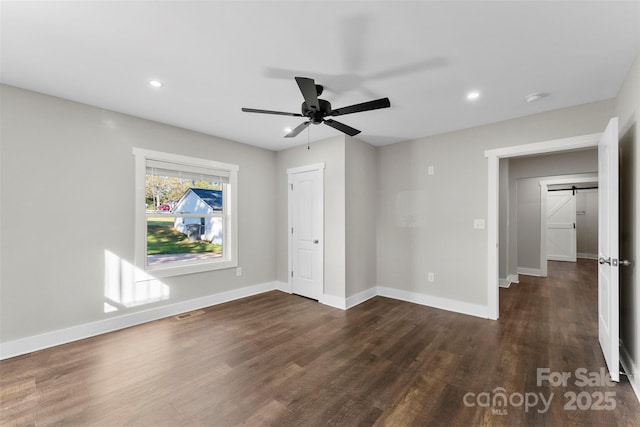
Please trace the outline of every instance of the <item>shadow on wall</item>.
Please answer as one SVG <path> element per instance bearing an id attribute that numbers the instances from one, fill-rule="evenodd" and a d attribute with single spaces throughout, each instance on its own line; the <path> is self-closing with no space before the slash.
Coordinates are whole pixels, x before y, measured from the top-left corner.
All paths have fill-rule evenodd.
<path id="1" fill-rule="evenodd" d="M 639 323 L 637 308 L 633 306 L 637 300 L 638 287 L 633 284 L 638 284 L 638 269 L 637 264 L 638 256 L 636 252 L 638 231 L 635 220 L 638 214 L 638 194 L 635 186 L 637 171 L 633 164 L 636 157 L 637 123 L 633 123 L 620 139 L 620 209 L 619 234 L 620 238 L 619 255 L 620 260 L 629 260 L 636 265 L 624 266 L 619 269 L 620 291 L 620 336 L 624 352 L 628 353 L 628 359 L 638 361 L 640 355 L 636 353 L 638 348 L 637 338 L 638 334 L 637 330 Z"/>
<path id="2" fill-rule="evenodd" d="M 108 313 L 120 310 L 126 308 L 134 307 L 168 299 L 170 296 L 170 287 L 159 280 L 154 278 L 112 252 L 105 249 L 105 263 L 104 312 Z"/>

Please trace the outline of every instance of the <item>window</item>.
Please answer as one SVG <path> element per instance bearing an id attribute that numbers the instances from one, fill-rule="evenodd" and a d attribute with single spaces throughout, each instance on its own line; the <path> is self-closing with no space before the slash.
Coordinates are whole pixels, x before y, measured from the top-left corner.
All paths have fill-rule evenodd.
<path id="1" fill-rule="evenodd" d="M 136 167 L 136 266 L 156 277 L 164 277 L 233 267 L 237 266 L 237 183 L 238 165 L 134 148 Z"/>

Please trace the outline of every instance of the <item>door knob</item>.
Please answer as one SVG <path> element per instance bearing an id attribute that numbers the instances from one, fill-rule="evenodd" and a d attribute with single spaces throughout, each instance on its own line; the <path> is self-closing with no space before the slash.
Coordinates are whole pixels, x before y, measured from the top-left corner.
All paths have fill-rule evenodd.
<path id="1" fill-rule="evenodd" d="M 319 242 L 319 240 L 313 240 L 314 245 L 315 244 L 318 244 Z"/>
<path id="2" fill-rule="evenodd" d="M 628 260 L 620 260 L 619 264 L 621 265 L 619 266 L 623 266 L 627 267 L 631 266 L 631 262 Z"/>
<path id="3" fill-rule="evenodd" d="M 599 264 L 604 265 L 605 263 L 611 265 L 611 259 L 610 257 L 606 259 L 603 257 L 599 257 L 598 262 L 599 260 Z"/>

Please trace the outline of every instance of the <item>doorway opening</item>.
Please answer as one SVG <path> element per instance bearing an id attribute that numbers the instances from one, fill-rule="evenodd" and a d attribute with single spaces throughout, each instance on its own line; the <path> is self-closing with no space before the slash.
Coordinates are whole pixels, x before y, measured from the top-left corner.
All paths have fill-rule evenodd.
<path id="1" fill-rule="evenodd" d="M 619 157 L 618 118 L 612 118 L 603 133 L 527 145 L 487 151 L 489 184 L 488 199 L 489 217 L 488 254 L 488 309 L 496 320 L 499 316 L 498 267 L 499 235 L 498 231 L 499 209 L 498 197 L 499 191 L 499 159 L 553 152 L 566 152 L 598 146 L 598 159 L 597 166 L 599 181 L 598 204 L 598 265 L 598 338 L 612 381 L 619 381 L 619 274 L 618 270 L 619 236 L 618 200 L 619 196 Z"/>
<path id="2" fill-rule="evenodd" d="M 499 169 L 500 159 L 511 158 L 575 151 L 593 148 L 598 146 L 602 133 L 585 135 L 503 148 L 485 151 L 485 155 L 488 159 L 488 211 L 487 228 L 488 232 L 487 241 L 488 256 L 487 275 L 488 318 L 498 319 L 499 315 L 499 225 L 499 198 L 500 184 Z"/>

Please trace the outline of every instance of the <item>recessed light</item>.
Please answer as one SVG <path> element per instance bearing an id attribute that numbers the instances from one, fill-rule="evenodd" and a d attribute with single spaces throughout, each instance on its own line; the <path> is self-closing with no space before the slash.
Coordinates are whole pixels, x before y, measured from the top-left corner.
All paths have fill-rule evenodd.
<path id="1" fill-rule="evenodd" d="M 537 101 L 544 97 L 548 96 L 548 94 L 547 93 L 539 92 L 534 92 L 536 93 L 531 93 L 526 96 L 525 99 L 528 103 L 532 103 Z"/>
<path id="2" fill-rule="evenodd" d="M 163 83 L 161 81 L 157 80 L 150 80 L 149 83 L 152 87 L 159 88 L 163 86 Z"/>
<path id="3" fill-rule="evenodd" d="M 478 91 L 471 91 L 466 95 L 467 100 L 472 101 L 477 100 L 480 96 L 480 92 Z"/>

